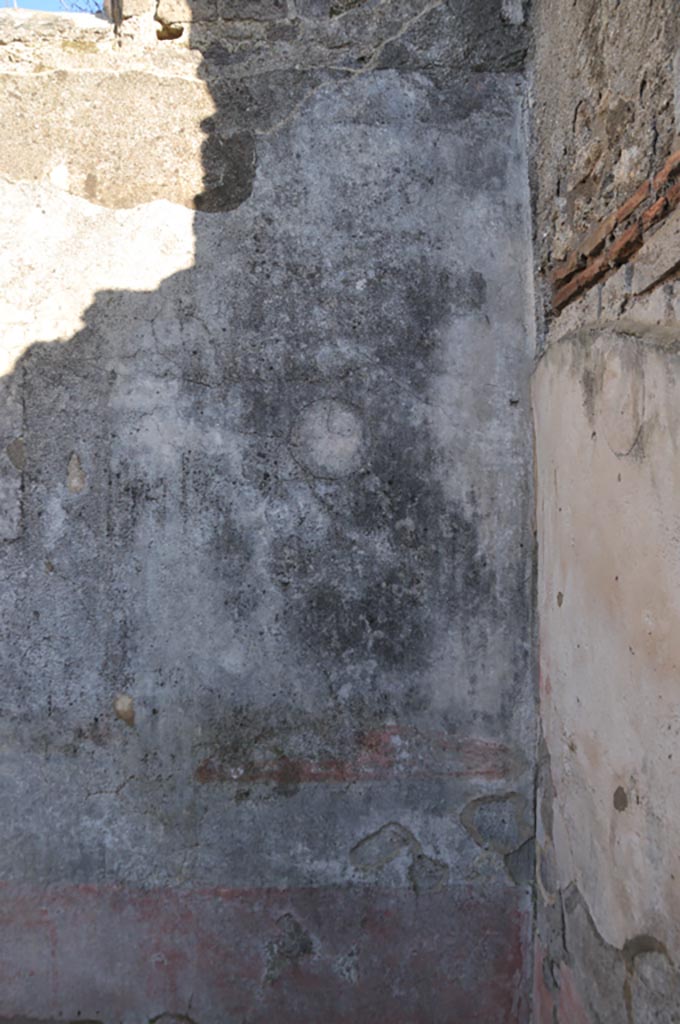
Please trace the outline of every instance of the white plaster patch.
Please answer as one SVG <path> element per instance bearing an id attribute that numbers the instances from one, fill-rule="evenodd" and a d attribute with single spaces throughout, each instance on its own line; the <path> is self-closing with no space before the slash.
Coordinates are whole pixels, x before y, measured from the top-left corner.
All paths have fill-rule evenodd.
<path id="1" fill-rule="evenodd" d="M 70 178 L 68 167 L 65 163 L 60 163 L 54 167 L 49 176 L 49 180 L 54 187 L 67 192 L 69 188 Z"/>
<path id="2" fill-rule="evenodd" d="M 152 291 L 174 272 L 191 267 L 194 259 L 193 213 L 186 208 L 163 200 L 120 211 L 95 205 L 51 185 L 11 184 L 0 179 L 0 196 L 4 213 L 0 229 L 0 248 L 8 255 L 0 267 L 0 321 L 4 324 L 0 347 L 0 376 L 11 372 L 20 357 L 33 343 L 69 339 L 84 325 L 84 315 L 100 290 Z"/>

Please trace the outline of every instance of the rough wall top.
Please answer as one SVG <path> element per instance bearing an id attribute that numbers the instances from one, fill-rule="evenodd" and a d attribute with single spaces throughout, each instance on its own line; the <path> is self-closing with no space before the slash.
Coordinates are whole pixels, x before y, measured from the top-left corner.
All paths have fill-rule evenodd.
<path id="1" fill-rule="evenodd" d="M 119 36 L 104 16 L 47 15 L 36 12 L 0 11 L 0 86 L 8 99 L 0 128 L 0 174 L 13 181 L 44 181 L 96 203 L 111 207 L 129 207 L 161 198 L 206 210 L 212 207 L 196 200 L 215 180 L 228 178 L 239 202 L 247 197 L 254 168 L 256 136 L 272 131 L 323 86 L 379 70 L 422 70 L 435 77 L 457 67 L 463 72 L 508 70 L 522 63 L 527 45 L 522 6 L 501 0 L 399 0 L 334 5 L 320 0 L 229 4 L 229 17 L 219 3 L 160 1 L 154 9 L 124 17 Z M 484 108 L 490 98 L 480 79 L 480 86 L 460 92 L 460 117 Z"/>
<path id="2" fill-rule="evenodd" d="M 126 64 L 140 46 L 150 50 L 145 59 L 163 67 L 168 50 L 186 46 L 200 50 L 206 63 L 205 73 L 239 77 L 282 68 L 308 69 L 333 67 L 356 73 L 371 68 L 460 68 L 466 70 L 504 71 L 522 67 L 526 55 L 528 34 L 524 9 L 526 0 L 390 0 L 389 4 L 372 0 L 237 0 L 125 0 L 118 60 Z M 19 69 L 31 62 L 35 70 L 47 45 L 55 48 L 48 65 L 70 68 L 86 65 L 101 68 L 102 51 L 115 48 L 111 23 L 102 18 L 5 11 L 0 12 L 0 63 Z M 165 43 L 156 54 L 155 42 Z"/>

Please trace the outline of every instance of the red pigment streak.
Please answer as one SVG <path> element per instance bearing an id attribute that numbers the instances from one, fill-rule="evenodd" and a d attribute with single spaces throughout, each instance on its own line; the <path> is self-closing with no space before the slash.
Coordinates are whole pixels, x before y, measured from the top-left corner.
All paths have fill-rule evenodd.
<path id="1" fill-rule="evenodd" d="M 516 769 L 512 752 L 503 744 L 478 738 L 457 740 L 445 733 L 422 734 L 412 729 L 393 726 L 366 733 L 353 756 L 346 759 L 308 759 L 281 757 L 231 765 L 219 754 L 201 761 L 195 772 L 195 779 L 202 784 L 231 782 L 241 784 L 266 783 L 289 784 L 379 781 L 402 775 L 412 778 L 431 778 L 435 777 L 501 779 L 511 776 Z"/>

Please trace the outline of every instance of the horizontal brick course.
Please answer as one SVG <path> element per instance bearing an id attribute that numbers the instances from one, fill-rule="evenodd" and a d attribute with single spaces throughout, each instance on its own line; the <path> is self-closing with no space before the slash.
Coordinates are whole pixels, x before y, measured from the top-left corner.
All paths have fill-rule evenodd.
<path id="1" fill-rule="evenodd" d="M 608 251 L 607 255 L 611 266 L 618 265 L 625 262 L 639 249 L 643 242 L 643 237 L 642 226 L 640 222 L 636 222 L 627 229 L 612 245 Z"/>
<path id="2" fill-rule="evenodd" d="M 645 181 L 633 194 L 627 201 L 622 204 L 616 212 L 616 220 L 617 224 L 623 223 L 630 216 L 644 203 L 651 193 L 651 187 L 649 181 Z"/>
<path id="3" fill-rule="evenodd" d="M 574 277 L 561 289 L 554 295 L 554 304 L 556 309 L 560 309 L 574 297 L 594 284 L 610 270 L 608 258 L 604 254 L 590 262 L 584 270 Z"/>
<path id="4" fill-rule="evenodd" d="M 555 265 L 551 272 L 551 282 L 556 287 L 573 276 L 578 270 L 582 269 L 585 264 L 585 260 L 581 253 L 575 249 L 566 260 Z"/>
<path id="5" fill-rule="evenodd" d="M 658 173 L 650 180 L 643 181 L 624 202 L 577 241 L 568 256 L 551 269 L 549 277 L 553 291 L 553 311 L 558 312 L 579 295 L 594 285 L 609 273 L 626 262 L 644 245 L 646 234 L 656 229 L 666 216 L 680 204 L 680 157 L 680 150 L 668 158 Z"/>
<path id="6" fill-rule="evenodd" d="M 617 217 L 616 212 L 609 215 L 586 235 L 578 245 L 578 250 L 583 256 L 588 257 L 598 254 L 602 249 L 607 240 L 614 230 L 617 224 Z"/>
<path id="7" fill-rule="evenodd" d="M 678 181 L 668 189 L 665 196 L 668 209 L 668 213 L 675 209 L 680 201 L 680 181 Z"/>
<path id="8" fill-rule="evenodd" d="M 662 188 L 677 177 L 680 172 L 680 151 L 677 151 L 668 158 L 663 167 L 653 179 L 653 188 L 657 191 Z"/>
<path id="9" fill-rule="evenodd" d="M 666 214 L 668 204 L 664 195 L 657 200 L 648 208 L 644 212 L 642 216 L 642 221 L 643 229 L 647 230 Z"/>

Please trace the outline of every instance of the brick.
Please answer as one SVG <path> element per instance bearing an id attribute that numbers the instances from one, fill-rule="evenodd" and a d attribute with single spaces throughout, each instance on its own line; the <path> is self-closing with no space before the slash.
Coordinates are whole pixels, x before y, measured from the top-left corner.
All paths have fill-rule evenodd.
<path id="1" fill-rule="evenodd" d="M 578 280 L 573 279 L 560 289 L 553 294 L 553 311 L 558 312 L 582 291 L 582 286 Z"/>
<path id="2" fill-rule="evenodd" d="M 645 232 L 661 219 L 665 214 L 668 204 L 664 195 L 653 203 L 642 215 L 642 227 Z"/>
<path id="3" fill-rule="evenodd" d="M 617 224 L 621 224 L 631 216 L 649 196 L 651 189 L 649 181 L 645 181 L 616 211 L 616 218 Z"/>
<path id="4" fill-rule="evenodd" d="M 680 200 L 680 180 L 669 187 L 666 193 L 662 196 L 643 213 L 642 218 L 642 225 L 644 230 L 647 231 L 655 226 L 673 210 L 677 207 Z"/>
<path id="5" fill-rule="evenodd" d="M 680 214 L 674 213 L 660 221 L 654 231 L 645 237 L 644 244 L 633 263 L 634 272 L 631 290 L 633 295 L 639 295 L 651 289 L 671 274 L 676 273 L 680 263 Z"/>
<path id="6" fill-rule="evenodd" d="M 653 179 L 653 186 L 656 191 L 662 188 L 675 178 L 680 172 L 680 151 L 675 151 L 666 161 L 662 168 Z"/>
<path id="7" fill-rule="evenodd" d="M 680 201 L 680 180 L 670 187 L 666 193 L 665 197 L 667 202 L 669 212 L 675 209 Z"/>
<path id="8" fill-rule="evenodd" d="M 636 221 L 614 241 L 607 251 L 605 255 L 611 265 L 619 265 L 627 261 L 640 247 L 643 241 L 643 236 L 642 225 L 640 221 Z"/>
<path id="9" fill-rule="evenodd" d="M 595 284 L 611 267 L 606 253 L 589 263 L 584 270 L 575 276 L 565 285 L 554 294 L 553 301 L 553 308 L 558 311 L 579 294 Z"/>
<path id="10" fill-rule="evenodd" d="M 596 255 L 600 252 L 608 238 L 616 226 L 617 222 L 617 217 L 616 212 L 609 215 L 599 224 L 588 233 L 578 245 L 578 250 L 583 256 L 588 257 Z"/>
<path id="11" fill-rule="evenodd" d="M 575 273 L 583 267 L 584 263 L 584 258 L 578 250 L 573 250 L 567 258 L 554 266 L 551 272 L 550 277 L 553 286 L 557 286 L 571 277 Z"/>

